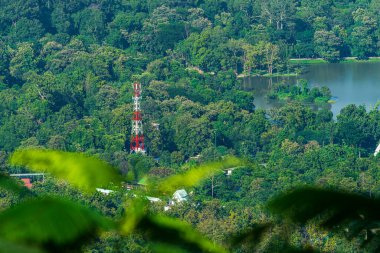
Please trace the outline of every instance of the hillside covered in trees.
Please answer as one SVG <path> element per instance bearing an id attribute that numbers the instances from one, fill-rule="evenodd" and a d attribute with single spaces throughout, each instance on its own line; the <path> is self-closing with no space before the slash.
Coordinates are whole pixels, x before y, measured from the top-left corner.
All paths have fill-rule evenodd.
<path id="1" fill-rule="evenodd" d="M 377 198 L 380 193 L 379 160 L 372 156 L 380 138 L 380 112 L 377 106 L 371 109 L 358 105 L 349 105 L 334 119 L 330 109 L 315 110 L 292 99 L 282 107 L 266 111 L 255 107 L 254 93 L 241 89 L 241 76 L 282 74 L 294 70 L 290 58 L 323 58 L 334 63 L 345 57 L 367 58 L 380 56 L 380 2 L 376 0 L 349 1 L 345 0 L 192 0 L 141 1 L 137 0 L 3 0 L 0 5 L 0 170 L 5 173 L 26 172 L 23 166 L 10 166 L 8 162 L 11 153 L 24 148 L 43 148 L 95 155 L 117 167 L 127 182 L 136 183 L 146 175 L 159 179 L 185 171 L 199 164 L 233 154 L 249 161 L 249 166 L 234 171 L 230 176 L 219 174 L 188 190 L 193 193 L 188 203 L 171 209 L 167 214 L 185 220 L 209 239 L 228 248 L 226 238 L 255 224 L 273 220 L 265 208 L 265 203 L 280 191 L 305 184 L 350 190 Z M 114 218 L 124 213 L 123 194 L 86 196 L 62 182 L 51 178 L 43 183 L 36 183 L 32 190 L 36 195 L 49 193 L 66 196 L 100 211 L 106 216 Z M 308 245 L 323 252 L 357 251 L 361 247 L 357 241 L 348 242 L 340 234 L 329 234 L 311 225 L 301 228 L 290 241 L 297 246 Z M 143 86 L 143 110 L 147 157 L 129 153 L 132 110 L 132 84 L 135 80 Z M 84 252 L 150 252 L 146 239 L 133 235 L 125 239 L 110 233 L 87 245 Z M 21 201 L 17 196 L 7 194 L 0 190 L 0 211 Z M 329 100 L 330 91 L 313 89 L 312 99 Z M 306 89 L 285 87 L 288 94 L 301 96 Z M 234 252 L 252 252 L 242 246 L 229 249 Z M 274 240 L 265 242 L 271 250 L 277 249 Z M 163 206 L 153 206 L 152 212 L 162 212 Z"/>

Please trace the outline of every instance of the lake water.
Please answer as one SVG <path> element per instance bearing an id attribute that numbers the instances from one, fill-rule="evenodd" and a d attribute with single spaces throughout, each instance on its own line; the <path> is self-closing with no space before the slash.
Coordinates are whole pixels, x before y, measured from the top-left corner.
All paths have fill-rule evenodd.
<path id="1" fill-rule="evenodd" d="M 380 99 L 380 62 L 375 63 L 335 63 L 310 65 L 306 66 L 306 71 L 298 77 L 290 77 L 276 78 L 254 77 L 244 79 L 243 84 L 245 90 L 252 90 L 256 93 L 254 104 L 259 108 L 268 109 L 279 104 L 272 101 L 268 101 L 265 96 L 271 84 L 282 81 L 295 84 L 300 79 L 307 79 L 311 87 L 318 86 L 325 86 L 329 87 L 336 103 L 331 105 L 331 109 L 335 116 L 339 113 L 342 108 L 349 104 L 366 105 L 367 109 L 372 108 Z"/>

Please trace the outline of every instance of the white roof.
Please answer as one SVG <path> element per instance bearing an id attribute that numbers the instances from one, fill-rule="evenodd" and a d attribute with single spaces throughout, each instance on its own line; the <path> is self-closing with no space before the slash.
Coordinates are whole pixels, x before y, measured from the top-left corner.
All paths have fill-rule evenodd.
<path id="1" fill-rule="evenodd" d="M 379 144 L 376 149 L 374 155 L 375 157 L 380 151 L 380 144 Z"/>
<path id="2" fill-rule="evenodd" d="M 179 196 L 181 198 L 186 198 L 188 195 L 186 191 L 187 190 L 181 189 L 179 190 L 178 190 L 173 194 L 173 198 L 175 196 Z"/>
<path id="3" fill-rule="evenodd" d="M 155 197 L 151 197 L 147 196 L 146 198 L 151 202 L 159 202 L 162 200 L 160 199 Z"/>
<path id="4" fill-rule="evenodd" d="M 110 193 L 115 192 L 112 190 L 104 189 L 100 188 L 96 188 L 97 191 L 107 195 Z"/>
<path id="5" fill-rule="evenodd" d="M 181 202 L 187 200 L 188 195 L 186 191 L 183 189 L 179 190 L 177 190 L 173 195 L 173 199 L 177 200 L 175 201 Z"/>

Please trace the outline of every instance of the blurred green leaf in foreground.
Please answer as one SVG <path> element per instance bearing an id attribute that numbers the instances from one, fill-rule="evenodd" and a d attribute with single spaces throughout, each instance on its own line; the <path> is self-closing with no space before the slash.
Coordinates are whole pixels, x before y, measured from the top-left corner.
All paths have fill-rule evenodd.
<path id="1" fill-rule="evenodd" d="M 8 241 L 0 240 L 0 253 L 41 253 L 46 252 L 41 249 L 36 248 L 31 246 L 32 245 L 21 245 L 18 243 L 13 243 Z"/>
<path id="2" fill-rule="evenodd" d="M 141 233 L 151 244 L 151 249 L 155 252 L 226 252 L 226 250 L 212 242 L 197 232 L 188 224 L 176 219 L 150 213 L 147 210 L 148 201 L 140 199 L 136 195 L 136 199 L 128 203 L 125 218 L 121 225 L 122 233 L 127 234 L 135 232 Z M 183 173 L 172 176 L 158 181 L 148 180 L 146 189 L 138 193 L 143 196 L 145 194 L 163 194 L 172 193 L 176 190 L 183 188 L 194 186 L 213 175 L 224 172 L 225 169 L 238 167 L 244 164 L 241 160 L 235 157 L 227 157 L 222 160 L 203 164 L 190 169 Z"/>
<path id="3" fill-rule="evenodd" d="M 291 222 L 303 225 L 309 222 L 313 222 L 329 230 L 342 233 L 349 239 L 358 238 L 362 240 L 362 247 L 365 247 L 372 252 L 378 252 L 380 248 L 380 199 L 374 199 L 363 195 L 335 190 L 310 187 L 301 187 L 286 193 L 281 194 L 270 201 L 268 207 L 273 213 L 285 218 Z"/>
<path id="4" fill-rule="evenodd" d="M 123 234 L 129 234 L 132 232 L 136 232 L 140 233 L 150 242 L 153 252 L 209 252 L 222 253 L 227 251 L 219 246 L 213 243 L 197 232 L 188 224 L 180 220 L 160 215 L 148 213 L 145 207 L 146 201 L 138 200 L 134 200 L 127 211 L 124 222 L 121 225 L 121 230 Z"/>
<path id="5" fill-rule="evenodd" d="M 22 186 L 21 183 L 10 177 L 6 175 L 2 174 L 0 174 L 0 188 L 13 193 L 21 195 L 25 194 L 29 194 L 30 192 L 27 188 Z"/>
<path id="6" fill-rule="evenodd" d="M 138 233 L 148 240 L 153 252 L 226 252 L 225 250 L 193 230 L 191 226 L 179 220 L 148 212 L 147 203 L 142 200 L 135 194 L 133 199 L 126 208 L 125 216 L 119 227 L 113 225 L 115 224 L 93 211 L 67 200 L 52 198 L 36 198 L 24 202 L 0 213 L 0 238 L 8 245 L 19 243 L 33 247 L 49 252 L 71 252 L 80 251 L 82 245 L 92 239 L 100 232 L 112 228 L 122 234 Z M 40 171 L 49 173 L 58 178 L 64 179 L 81 189 L 89 191 L 101 186 L 121 182 L 116 169 L 96 158 L 74 153 L 36 149 L 26 149 L 15 152 L 11 158 L 11 164 L 17 166 L 24 166 L 34 171 Z M 220 161 L 205 164 L 189 170 L 183 174 L 170 177 L 159 182 L 151 182 L 160 193 L 173 191 L 181 187 L 191 187 L 197 184 L 202 180 L 216 173 L 220 173 L 224 169 L 241 166 L 242 162 L 238 158 L 228 157 Z M 8 178 L 1 178 L 0 182 L 7 182 L 6 186 L 12 190 L 17 190 L 17 183 L 8 185 Z M 146 192 L 139 190 L 135 192 L 145 196 Z"/>
<path id="7" fill-rule="evenodd" d="M 91 238 L 98 233 L 100 229 L 107 229 L 112 227 L 112 223 L 97 213 L 89 209 L 70 201 L 56 198 L 45 198 L 41 199 L 37 198 L 22 203 L 14 207 L 8 209 L 0 213 L 0 238 L 10 242 L 19 243 L 38 246 L 43 249 L 49 252 L 65 252 L 77 249 Z"/>
<path id="8" fill-rule="evenodd" d="M 194 168 L 190 169 L 184 173 L 171 176 L 159 182 L 158 190 L 163 193 L 172 193 L 177 190 L 181 188 L 192 187 L 198 184 L 203 180 L 216 174 L 224 172 L 223 170 L 243 166 L 244 162 L 240 159 L 232 156 L 228 156 L 218 161 L 211 162 L 200 165 Z"/>
<path id="9" fill-rule="evenodd" d="M 59 151 L 39 149 L 25 149 L 16 151 L 12 156 L 10 160 L 10 163 L 15 166 L 24 166 L 33 171 L 50 173 L 57 177 L 68 181 L 75 186 L 86 191 L 93 191 L 98 187 L 105 187 L 111 182 L 116 184 L 121 182 L 121 178 L 116 169 L 110 165 L 99 159 L 94 157 L 90 157 L 83 154 Z"/>

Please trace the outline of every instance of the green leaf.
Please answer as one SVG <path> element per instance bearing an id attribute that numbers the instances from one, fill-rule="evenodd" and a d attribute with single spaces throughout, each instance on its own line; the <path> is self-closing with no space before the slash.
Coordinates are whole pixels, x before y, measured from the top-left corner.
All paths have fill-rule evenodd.
<path id="1" fill-rule="evenodd" d="M 301 248 L 297 248 L 288 244 L 284 244 L 283 247 L 277 252 L 286 253 L 315 253 L 320 252 L 310 248 L 304 248 L 306 249 Z"/>
<path id="2" fill-rule="evenodd" d="M 273 227 L 273 224 L 258 224 L 248 230 L 243 232 L 236 236 L 232 236 L 232 245 L 234 246 L 238 246 L 243 243 L 247 243 L 252 247 L 250 248 L 255 248 L 261 241 L 267 231 Z"/>
<path id="3" fill-rule="evenodd" d="M 145 216 L 146 212 L 147 201 L 143 201 L 142 199 L 136 199 L 134 200 L 129 202 L 128 206 L 125 208 L 126 210 L 125 218 L 121 225 L 121 232 L 126 235 L 127 235 L 133 232 L 141 220 Z"/>
<path id="4" fill-rule="evenodd" d="M 186 187 L 190 187 L 194 186 L 198 184 L 203 180 L 216 174 L 221 173 L 226 169 L 238 167 L 243 165 L 243 162 L 239 159 L 235 157 L 226 157 L 220 161 L 210 162 L 211 163 L 206 163 L 195 168 L 193 168 L 182 174 L 172 176 L 160 182 L 159 181 L 158 190 L 161 192 L 165 193 L 169 192 L 170 193 L 181 188 Z"/>
<path id="5" fill-rule="evenodd" d="M 360 218 L 360 214 L 365 214 L 366 218 L 380 218 L 380 200 L 371 199 L 360 195 L 346 192 L 342 192 L 334 190 L 307 187 L 303 187 L 278 196 L 270 201 L 268 205 L 269 209 L 273 212 L 284 216 L 295 222 L 305 223 L 311 219 L 329 211 L 330 211 L 329 217 L 323 221 L 323 225 L 330 227 L 337 225 L 348 218 Z"/>
<path id="6" fill-rule="evenodd" d="M 149 202 L 145 200 L 137 198 L 129 203 L 129 204 L 126 208 L 125 220 L 121 224 L 120 230 L 124 235 L 128 235 L 132 233 L 139 232 L 146 237 L 149 241 L 153 252 L 218 252 L 222 253 L 226 251 L 205 238 L 194 230 L 191 226 L 177 219 L 167 217 L 148 214 L 147 207 Z"/>
<path id="7" fill-rule="evenodd" d="M 29 245 L 21 245 L 17 243 L 13 243 L 6 241 L 0 240 L 0 253 L 41 253 L 45 252 L 40 249 L 35 248 Z"/>
<path id="8" fill-rule="evenodd" d="M 160 243 L 150 243 L 149 246 L 152 252 L 157 253 L 166 253 L 170 252 L 181 253 L 188 253 L 189 251 L 184 249 L 179 246 L 171 245 L 172 244 Z"/>
<path id="9" fill-rule="evenodd" d="M 293 222 L 304 224 L 313 219 L 318 218 L 316 221 L 322 226 L 332 230 L 343 231 L 349 239 L 363 235 L 363 231 L 366 231 L 367 237 L 363 239 L 363 246 L 375 248 L 380 248 L 380 237 L 377 233 L 380 229 L 380 200 L 371 198 L 357 194 L 328 189 L 324 189 L 308 187 L 303 187 L 278 196 L 269 202 L 268 206 L 271 211 L 288 219 Z"/>
<path id="10" fill-rule="evenodd" d="M 160 245 L 165 244 L 170 246 L 170 248 L 179 248 L 186 252 L 211 252 L 220 253 L 227 252 L 225 249 L 213 243 L 197 232 L 188 224 L 176 219 L 163 216 L 151 215 L 145 215 L 140 221 L 137 226 L 137 229 L 143 233 L 147 239 L 157 243 L 156 252 L 162 252 Z"/>
<path id="11" fill-rule="evenodd" d="M 112 183 L 121 183 L 121 178 L 116 169 L 98 158 L 93 157 L 89 157 L 83 154 L 59 151 L 36 149 L 17 150 L 12 156 L 10 161 L 12 165 L 19 166 L 24 166 L 34 171 L 50 173 L 59 178 L 65 179 L 75 186 L 84 190 L 93 191 L 98 187 L 104 187 Z"/>
<path id="12" fill-rule="evenodd" d="M 6 175 L 2 174 L 0 174 L 0 188 L 2 188 L 8 191 L 21 195 L 30 193 L 30 191 L 25 187 L 24 187 L 18 182 L 14 179 Z"/>
<path id="13" fill-rule="evenodd" d="M 257 224 L 248 230 L 243 232 L 236 236 L 232 236 L 232 246 L 238 249 L 243 245 L 243 247 L 251 252 L 261 252 L 260 248 L 261 244 L 264 240 L 269 238 L 270 243 L 266 245 L 266 250 L 263 251 L 267 252 L 296 253 L 310 253 L 317 252 L 310 248 L 301 248 L 295 247 L 289 244 L 283 237 L 279 238 L 278 235 L 276 237 L 274 230 L 276 229 L 274 224 L 268 223 L 266 224 Z M 283 233 L 285 231 L 283 227 L 279 230 Z"/>
<path id="14" fill-rule="evenodd" d="M 89 239 L 93 237 L 102 229 L 111 229 L 112 223 L 93 211 L 67 200 L 47 198 L 35 199 L 24 202 L 12 208 L 6 210 L 0 213 L 0 238 L 13 242 L 35 245 L 39 245 L 50 251 L 57 248 L 78 248 Z"/>

